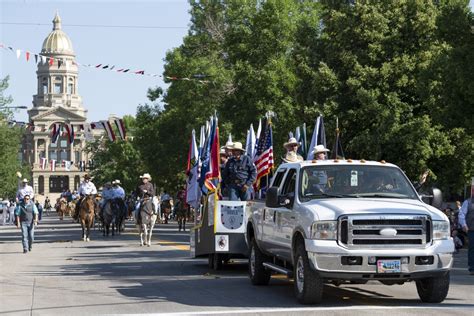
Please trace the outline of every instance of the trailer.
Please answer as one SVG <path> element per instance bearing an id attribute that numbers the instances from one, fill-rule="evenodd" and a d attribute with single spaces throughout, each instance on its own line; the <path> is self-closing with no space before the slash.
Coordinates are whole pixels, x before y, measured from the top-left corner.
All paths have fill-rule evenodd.
<path id="1" fill-rule="evenodd" d="M 248 247 L 245 238 L 245 232 L 249 216 L 248 211 L 247 202 L 243 201 L 239 201 L 217 200 L 215 194 L 210 194 L 204 202 L 200 209 L 194 210 L 195 225 L 190 231 L 190 255 L 192 258 L 203 257 L 208 257 L 209 267 L 215 270 L 218 270 L 231 259 L 244 258 L 248 258 Z"/>

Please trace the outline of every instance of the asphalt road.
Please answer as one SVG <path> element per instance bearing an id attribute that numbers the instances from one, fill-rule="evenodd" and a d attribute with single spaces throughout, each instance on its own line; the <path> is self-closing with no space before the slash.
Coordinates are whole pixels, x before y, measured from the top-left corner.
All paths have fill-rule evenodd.
<path id="1" fill-rule="evenodd" d="M 465 250 L 455 255 L 455 265 L 451 275 L 451 287 L 447 299 L 441 304 L 424 304 L 419 301 L 414 283 L 386 286 L 376 282 L 360 285 L 325 286 L 324 304 L 313 306 L 300 306 L 293 297 L 293 282 L 276 275 L 271 281 L 269 286 L 253 287 L 247 278 L 247 266 L 245 261 L 233 261 L 221 271 L 213 271 L 208 268 L 206 259 L 189 259 L 189 233 L 177 232 L 177 224 L 159 225 L 155 228 L 152 247 L 140 247 L 138 235 L 129 221 L 125 234 L 104 238 L 99 231 L 93 231 L 91 242 L 82 242 L 80 226 L 69 219 L 60 222 L 54 215 L 43 219 L 36 231 L 36 240 L 32 252 L 23 255 L 20 237 L 20 230 L 13 226 L 0 226 L 0 315 L 80 315 L 103 314 L 168 314 L 181 315 L 194 314 L 311 315 L 381 315 L 389 312 L 396 315 L 474 315 L 474 277 L 467 274 L 467 254 Z"/>

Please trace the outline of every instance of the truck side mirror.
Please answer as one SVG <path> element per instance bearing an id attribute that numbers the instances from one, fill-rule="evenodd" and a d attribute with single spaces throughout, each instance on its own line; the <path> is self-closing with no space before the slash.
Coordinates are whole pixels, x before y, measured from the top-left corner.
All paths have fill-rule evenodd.
<path id="1" fill-rule="evenodd" d="M 267 207 L 274 208 L 279 207 L 278 192 L 278 187 L 271 187 L 267 190 L 266 194 L 266 198 L 265 203 Z"/>
<path id="2" fill-rule="evenodd" d="M 429 195 L 423 194 L 421 195 L 422 201 L 427 204 L 431 205 L 437 209 L 441 209 L 443 201 L 442 198 L 442 191 L 436 188 L 432 188 L 428 194 Z"/>

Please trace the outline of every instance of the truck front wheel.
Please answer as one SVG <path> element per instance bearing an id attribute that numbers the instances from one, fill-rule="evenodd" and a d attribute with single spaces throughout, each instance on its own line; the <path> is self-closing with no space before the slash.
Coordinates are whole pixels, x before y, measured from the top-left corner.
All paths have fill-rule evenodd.
<path id="1" fill-rule="evenodd" d="M 450 273 L 448 272 L 444 275 L 439 277 L 435 277 L 422 279 L 416 281 L 416 285 L 417 291 L 421 301 L 428 303 L 439 303 L 443 301 L 447 296 L 449 289 L 450 277 Z"/>
<path id="2" fill-rule="evenodd" d="M 257 243 L 253 238 L 250 245 L 249 266 L 249 276 L 253 285 L 268 285 L 271 277 L 271 272 L 265 269 L 263 265 L 265 261 L 266 257 L 261 251 L 258 247 Z"/>
<path id="3" fill-rule="evenodd" d="M 298 301 L 303 304 L 313 304 L 320 303 L 322 299 L 323 289 L 324 286 L 322 278 L 310 266 L 309 260 L 303 243 L 299 243 L 296 250 L 296 253 L 294 269 L 294 284 L 295 294 Z"/>

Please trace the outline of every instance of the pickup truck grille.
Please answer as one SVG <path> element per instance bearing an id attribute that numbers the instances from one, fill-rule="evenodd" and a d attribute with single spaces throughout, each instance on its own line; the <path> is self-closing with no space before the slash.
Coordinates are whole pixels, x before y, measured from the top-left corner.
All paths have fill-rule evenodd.
<path id="1" fill-rule="evenodd" d="M 343 216 L 339 218 L 338 227 L 338 241 L 341 245 L 351 249 L 355 249 L 369 246 L 371 248 L 382 248 L 388 245 L 404 247 L 410 246 L 419 247 L 426 247 L 431 241 L 431 220 L 428 216 L 422 215 L 406 215 L 389 214 L 385 215 L 355 215 Z"/>

